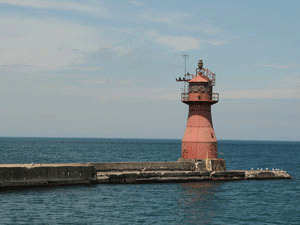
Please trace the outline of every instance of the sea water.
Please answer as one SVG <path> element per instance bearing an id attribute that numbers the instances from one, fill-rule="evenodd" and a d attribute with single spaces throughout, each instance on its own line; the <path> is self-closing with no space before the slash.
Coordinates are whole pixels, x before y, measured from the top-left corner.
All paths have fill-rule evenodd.
<path id="1" fill-rule="evenodd" d="M 0 224 L 300 224 L 300 167 L 299 163 L 300 155 L 300 142 L 262 141 L 241 141 L 219 140 L 218 145 L 219 157 L 224 158 L 227 164 L 227 169 L 276 168 L 285 170 L 293 176 L 293 180 L 267 180 L 220 182 L 175 183 L 159 184 L 122 184 L 114 185 L 104 184 L 85 186 L 39 188 L 0 192 Z M 81 162 L 154 161 L 176 161 L 180 156 L 181 140 L 122 139 L 63 138 L 62 138 L 0 138 L 0 163 L 48 163 Z"/>

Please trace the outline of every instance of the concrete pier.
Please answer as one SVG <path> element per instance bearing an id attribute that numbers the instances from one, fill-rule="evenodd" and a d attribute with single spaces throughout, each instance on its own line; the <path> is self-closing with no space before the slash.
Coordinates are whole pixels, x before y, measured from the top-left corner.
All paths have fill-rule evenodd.
<path id="1" fill-rule="evenodd" d="M 71 185 L 94 184 L 116 184 L 149 183 L 182 182 L 220 181 L 248 180 L 279 179 L 291 179 L 292 177 L 284 171 L 256 170 L 226 170 L 225 160 L 220 159 L 214 160 L 198 160 L 167 162 L 123 162 L 101 163 L 79 163 L 57 164 L 0 164 L 0 190 L 28 187 L 45 186 Z"/>
<path id="2" fill-rule="evenodd" d="M 89 164 L 79 163 L 70 163 L 68 164 L 0 164 L 0 189 L 20 188 L 24 187 L 43 186 L 72 185 L 87 184 L 96 183 L 96 171 L 95 167 Z"/>
<path id="3" fill-rule="evenodd" d="M 226 170 L 225 161 L 219 159 L 210 161 L 202 160 L 197 161 L 175 162 L 139 163 L 116 163 L 112 164 L 108 163 L 93 163 L 97 171 L 97 183 L 107 183 L 111 184 L 122 183 L 154 183 L 177 182 L 188 182 L 211 181 L 223 181 L 246 180 L 281 179 L 291 179 L 292 177 L 284 171 L 256 170 Z"/>

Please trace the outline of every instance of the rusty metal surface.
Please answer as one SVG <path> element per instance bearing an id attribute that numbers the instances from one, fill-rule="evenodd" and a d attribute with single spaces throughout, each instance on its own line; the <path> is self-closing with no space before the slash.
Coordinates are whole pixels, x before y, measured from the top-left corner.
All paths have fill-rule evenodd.
<path id="1" fill-rule="evenodd" d="M 219 93 L 213 93 L 213 86 L 215 83 L 215 74 L 207 69 L 203 68 L 197 68 L 196 71 L 196 76 L 192 76 L 192 79 L 189 80 L 185 79 L 188 84 L 188 87 L 185 87 L 181 95 L 182 102 L 189 105 L 189 113 L 187 122 L 187 126 L 182 141 L 182 158 L 187 159 L 212 159 L 218 157 L 217 148 L 217 140 L 214 131 L 212 122 L 211 109 L 211 105 L 217 103 L 219 100 Z"/>
<path id="2" fill-rule="evenodd" d="M 184 136 L 182 140 L 182 158 L 191 159 L 197 159 L 216 158 L 218 157 L 217 150 L 217 140 L 214 131 L 212 122 L 211 109 L 211 105 L 200 101 L 195 104 L 189 106 L 189 113 L 186 130 Z"/>

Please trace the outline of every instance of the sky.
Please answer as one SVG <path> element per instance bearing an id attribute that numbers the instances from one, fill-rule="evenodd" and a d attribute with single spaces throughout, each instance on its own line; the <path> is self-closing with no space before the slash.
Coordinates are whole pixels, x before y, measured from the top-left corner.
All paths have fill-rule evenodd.
<path id="1" fill-rule="evenodd" d="M 0 0 L 0 136 L 35 137 L 85 137 L 108 138 L 160 138 L 181 139 L 184 133 L 187 119 L 188 107 L 180 101 L 182 83 L 176 83 L 175 78 L 184 75 L 184 61 L 183 54 L 188 54 L 187 71 L 194 74 L 198 59 L 203 59 L 204 66 L 216 74 L 216 85 L 213 90 L 221 95 L 219 103 L 212 106 L 212 115 L 215 132 L 218 139 L 243 140 L 283 140 L 300 141 L 300 44 L 300 1 L 255 0 L 249 1 L 202 1 L 198 0 L 168 1 L 122 0 L 118 1 L 82 0 Z"/>

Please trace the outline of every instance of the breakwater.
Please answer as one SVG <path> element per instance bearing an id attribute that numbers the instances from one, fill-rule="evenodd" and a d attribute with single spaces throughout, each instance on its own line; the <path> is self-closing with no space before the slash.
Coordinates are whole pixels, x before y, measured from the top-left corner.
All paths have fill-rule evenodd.
<path id="1" fill-rule="evenodd" d="M 73 185 L 94 184 L 115 184 L 120 183 L 127 184 L 132 183 L 183 182 L 216 181 L 250 180 L 255 179 L 291 179 L 292 177 L 284 171 L 256 170 L 226 170 L 225 160 L 219 159 L 214 160 L 183 161 L 165 162 L 125 162 L 103 163 L 76 163 L 54 164 L 0 164 L 0 190 L 28 187 L 41 186 Z"/>
<path id="2" fill-rule="evenodd" d="M 27 187 L 34 186 L 45 186 L 68 185 L 89 184 L 96 181 L 95 179 L 96 171 L 94 167 L 88 164 L 74 163 L 69 163 L 67 164 L 0 164 L 0 189 L 17 188 Z"/>

